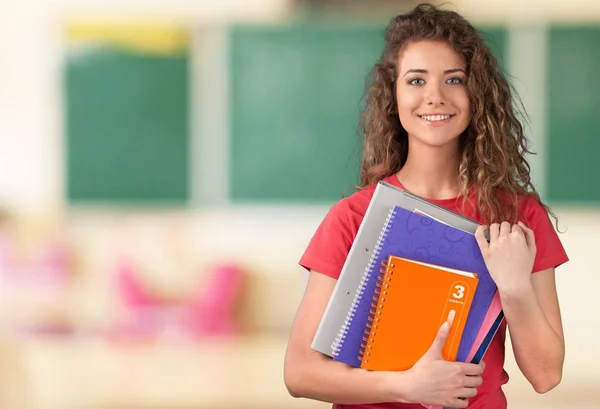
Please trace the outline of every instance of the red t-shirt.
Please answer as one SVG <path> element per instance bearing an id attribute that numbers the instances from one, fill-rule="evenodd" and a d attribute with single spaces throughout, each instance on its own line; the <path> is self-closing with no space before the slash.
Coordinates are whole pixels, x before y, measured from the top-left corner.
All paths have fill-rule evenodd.
<path id="1" fill-rule="evenodd" d="M 360 190 L 336 203 L 330 210 L 318 228 L 300 261 L 300 265 L 309 270 L 314 270 L 337 279 L 338 278 L 375 189 L 374 185 Z M 534 273 L 563 264 L 568 258 L 545 209 L 533 197 L 528 197 L 520 202 L 519 212 L 525 224 L 533 230 L 535 234 L 537 251 L 533 269 Z M 486 368 L 483 375 L 484 382 L 478 389 L 478 395 L 470 400 L 469 409 L 504 409 L 508 406 L 501 386 L 510 379 L 504 369 L 506 323 L 504 322 L 493 339 L 484 357 Z M 483 224 L 481 216 L 474 208 L 467 203 L 463 212 L 462 201 L 458 197 L 453 199 L 429 200 L 448 209 L 461 214 Z M 420 404 L 397 404 L 388 403 L 372 405 L 333 405 L 338 409 L 348 408 L 361 409 L 424 409 Z M 402 188 L 396 176 L 392 175 L 383 180 Z"/>

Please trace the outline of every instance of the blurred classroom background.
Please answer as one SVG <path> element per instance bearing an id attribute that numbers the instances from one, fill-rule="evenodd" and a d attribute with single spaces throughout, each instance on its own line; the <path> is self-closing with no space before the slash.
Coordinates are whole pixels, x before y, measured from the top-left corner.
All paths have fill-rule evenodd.
<path id="1" fill-rule="evenodd" d="M 353 0 L 3 0 L 0 4 L 0 403 L 2 409 L 215 409 L 326 408 L 326 404 L 288 397 L 281 372 L 287 336 L 308 276 L 296 263 L 327 209 L 357 181 L 360 141 L 357 127 L 365 76 L 382 50 L 382 30 L 391 15 L 416 5 L 412 0 Z M 572 261 L 556 271 L 567 345 L 563 384 L 549 394 L 538 397 L 517 369 L 509 346 L 506 365 L 512 379 L 505 389 L 512 408 L 600 408 L 600 296 L 600 277 L 595 249 L 600 235 L 600 114 L 600 2 L 588 0 L 456 0 L 448 4 L 474 21 L 482 30 L 522 98 L 532 122 L 527 130 L 537 155 L 530 158 L 536 186 L 560 219 L 561 238 Z"/>

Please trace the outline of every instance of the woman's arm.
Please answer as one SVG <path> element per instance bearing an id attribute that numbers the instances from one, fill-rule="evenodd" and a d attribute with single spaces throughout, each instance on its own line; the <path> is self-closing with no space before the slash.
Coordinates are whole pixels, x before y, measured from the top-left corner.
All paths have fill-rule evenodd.
<path id="1" fill-rule="evenodd" d="M 298 311 L 292 330 L 285 359 L 284 372 L 285 383 L 291 395 L 295 397 L 305 397 L 317 400 L 345 404 L 373 403 L 398 400 L 403 394 L 402 389 L 404 373 L 398 373 L 394 378 L 388 373 L 367 371 L 336 362 L 310 347 L 311 342 L 335 285 L 336 280 L 321 273 L 311 272 L 306 290 Z M 392 392 L 392 383 L 397 383 L 396 392 Z"/>
<path id="2" fill-rule="evenodd" d="M 290 394 L 295 397 L 301 397 L 339 404 L 357 404 L 390 402 L 421 403 L 462 408 L 468 404 L 468 399 L 463 400 L 458 397 L 475 397 L 477 387 L 482 381 L 483 365 L 448 362 L 443 360 L 441 352 L 448 332 L 442 330 L 428 352 L 411 370 L 403 372 L 369 371 L 337 362 L 312 349 L 310 346 L 336 282 L 333 278 L 317 272 L 311 271 L 307 287 L 296 317 L 290 337 L 284 365 L 284 380 Z"/>
<path id="3" fill-rule="evenodd" d="M 536 253 L 534 232 L 522 223 L 515 226 L 503 221 L 502 225 L 495 223 L 490 226 L 490 240 L 488 244 L 483 234 L 484 227 L 480 227 L 475 234 L 490 274 L 497 285 L 510 334 L 517 363 L 522 372 L 538 393 L 544 393 L 554 388 L 561 381 L 564 356 L 564 340 L 559 307 L 555 284 L 554 267 L 531 275 Z"/>
<path id="4" fill-rule="evenodd" d="M 544 393 L 552 389 L 559 384 L 561 380 L 565 351 L 563 332 L 559 305 L 555 283 L 555 270 L 551 268 L 531 275 L 531 285 L 516 292 L 501 294 L 501 298 L 516 361 L 521 371 L 538 393 Z"/>

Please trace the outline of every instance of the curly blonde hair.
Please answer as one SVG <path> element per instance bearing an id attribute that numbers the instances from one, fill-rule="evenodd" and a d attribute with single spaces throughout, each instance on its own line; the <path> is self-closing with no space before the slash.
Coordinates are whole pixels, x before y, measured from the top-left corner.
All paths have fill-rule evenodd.
<path id="1" fill-rule="evenodd" d="M 471 120 L 466 130 L 460 137 L 460 153 L 459 176 L 460 194 L 466 199 L 474 186 L 475 204 L 486 224 L 507 220 L 516 223 L 519 199 L 531 194 L 548 210 L 541 200 L 531 181 L 530 167 L 524 155 L 531 152 L 519 117 L 525 119 L 523 110 L 519 100 L 513 98 L 513 90 L 503 74 L 495 57 L 473 25 L 456 12 L 442 9 L 430 4 L 420 4 L 411 11 L 393 18 L 387 27 L 385 35 L 386 44 L 380 59 L 371 72 L 366 97 L 366 105 L 361 118 L 361 125 L 364 138 L 361 165 L 361 187 L 365 187 L 397 172 L 404 166 L 408 153 L 408 136 L 399 119 L 395 89 L 398 76 L 397 63 L 399 52 L 410 42 L 422 40 L 445 41 L 464 59 L 467 67 L 467 87 L 471 105 Z"/>

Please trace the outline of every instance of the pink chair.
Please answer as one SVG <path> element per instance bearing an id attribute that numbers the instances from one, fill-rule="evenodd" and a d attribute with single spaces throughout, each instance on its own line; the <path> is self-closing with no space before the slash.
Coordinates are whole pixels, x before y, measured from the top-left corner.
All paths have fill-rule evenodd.
<path id="1" fill-rule="evenodd" d="M 219 335 L 231 335 L 237 333 L 236 316 L 237 303 L 242 291 L 244 274 L 242 269 L 234 265 L 222 265 L 212 270 L 207 279 L 190 298 L 175 301 L 164 299 L 146 289 L 136 276 L 135 269 L 132 263 L 123 261 L 119 265 L 115 275 L 116 297 L 124 312 L 109 336 L 113 339 L 145 339 L 159 337 L 174 331 L 178 336 L 195 339 L 199 337 Z"/>
<path id="2" fill-rule="evenodd" d="M 218 335 L 232 335 L 238 332 L 238 327 L 236 321 L 236 309 L 242 292 L 244 280 L 244 271 L 239 266 L 232 264 L 227 264 L 216 267 L 211 272 L 198 293 L 188 305 L 186 324 L 189 331 L 197 336 Z"/>
<path id="3" fill-rule="evenodd" d="M 114 281 L 114 295 L 120 308 L 120 315 L 117 319 L 116 325 L 110 330 L 110 337 L 114 340 L 121 340 L 144 339 L 157 336 L 162 330 L 162 323 L 160 317 L 160 312 L 162 301 L 159 297 L 153 294 L 144 287 L 137 276 L 135 268 L 131 262 L 122 259 L 119 263 L 115 272 Z"/>

